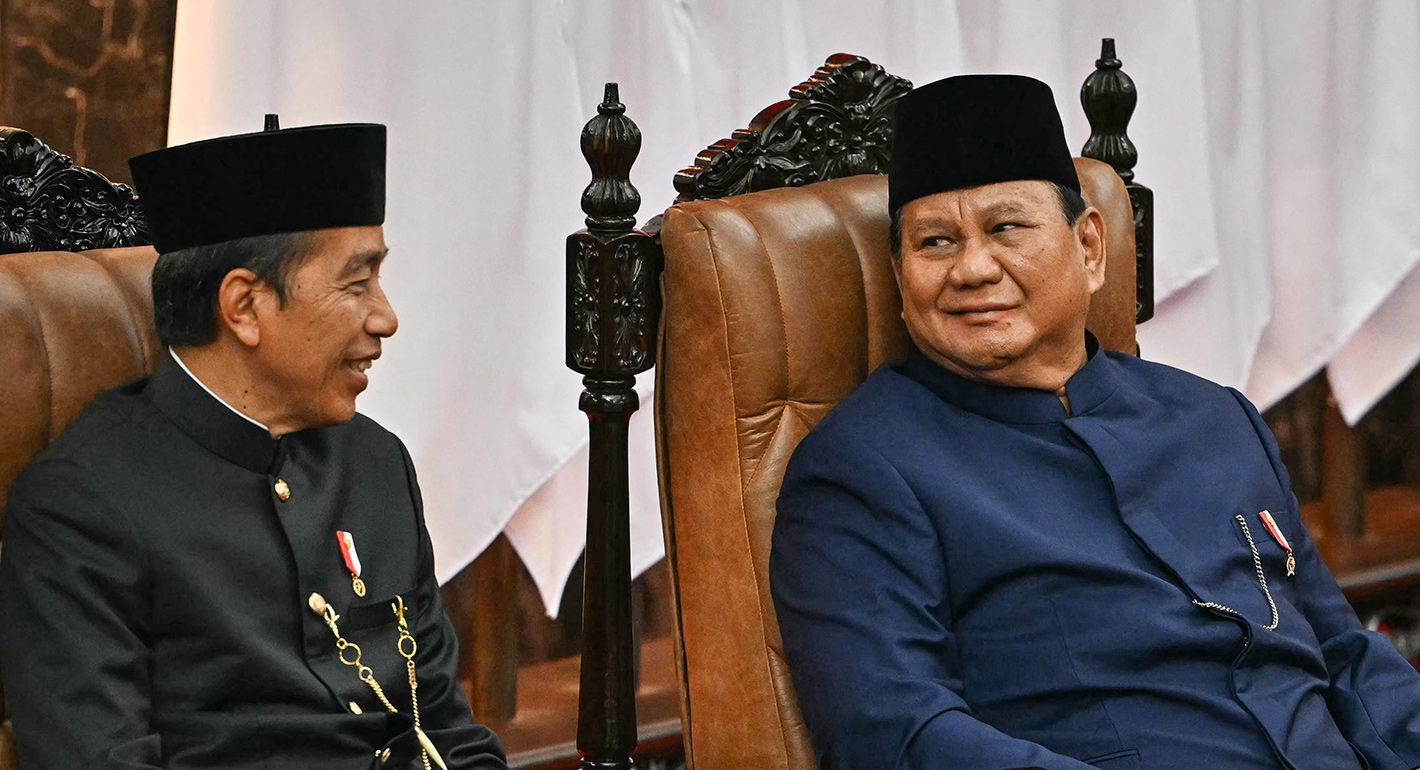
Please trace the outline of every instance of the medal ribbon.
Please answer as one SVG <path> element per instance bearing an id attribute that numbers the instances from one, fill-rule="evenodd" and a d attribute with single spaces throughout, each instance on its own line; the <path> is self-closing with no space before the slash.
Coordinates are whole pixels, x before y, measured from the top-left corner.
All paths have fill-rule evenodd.
<path id="1" fill-rule="evenodd" d="M 346 531 L 337 531 L 336 535 L 342 558 L 348 570 L 351 574 L 352 589 L 358 597 L 364 597 L 366 593 L 366 586 L 361 578 L 362 566 L 353 541 L 353 535 Z"/>
<path id="2" fill-rule="evenodd" d="M 1287 553 L 1292 554 L 1292 548 L 1273 518 L 1269 511 L 1263 510 L 1258 514 L 1262 522 L 1269 533 Z"/>
<path id="3" fill-rule="evenodd" d="M 1286 571 L 1288 577 L 1294 576 L 1296 568 L 1296 562 L 1292 547 L 1268 510 L 1261 510 L 1258 515 L 1267 531 L 1274 539 L 1287 552 Z"/>
<path id="4" fill-rule="evenodd" d="M 336 533 L 341 555 L 347 568 L 353 576 L 357 578 L 361 576 L 362 567 L 353 539 L 353 535 L 346 531 L 338 531 Z"/>

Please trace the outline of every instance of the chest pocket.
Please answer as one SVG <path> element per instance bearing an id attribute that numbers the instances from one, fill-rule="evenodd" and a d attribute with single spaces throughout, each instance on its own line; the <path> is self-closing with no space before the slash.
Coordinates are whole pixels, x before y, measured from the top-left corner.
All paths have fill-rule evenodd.
<path id="1" fill-rule="evenodd" d="M 322 674 L 335 690 L 342 705 L 352 700 L 365 712 L 386 710 L 385 704 L 359 675 L 359 667 L 350 663 L 358 658 L 359 664 L 369 668 L 369 673 L 397 711 L 408 712 L 411 706 L 407 661 L 402 653 L 411 649 L 407 640 L 402 640 L 394 607 L 403 598 L 405 620 L 417 648 L 423 615 L 430 610 L 433 598 L 433 580 L 420 587 L 380 598 L 351 603 L 339 617 L 340 634 L 351 646 L 338 654 L 326 656 Z M 335 641 L 331 640 L 331 653 L 337 650 Z M 357 656 L 353 650 L 356 645 L 360 649 Z"/>
<path id="2" fill-rule="evenodd" d="M 342 630 L 347 632 L 347 636 L 386 625 L 393 626 L 398 622 L 394 610 L 397 599 L 402 598 L 405 606 L 405 618 L 411 629 L 416 628 L 416 620 L 426 612 L 431 599 L 432 589 L 428 584 L 420 587 L 398 592 L 382 598 L 359 600 L 351 603 L 343 614 Z M 359 641 L 352 637 L 350 641 Z"/>
<path id="3" fill-rule="evenodd" d="M 1142 767 L 1140 756 L 1136 750 L 1127 750 L 1085 760 L 1086 764 L 1107 770 L 1137 770 Z"/>
<path id="4" fill-rule="evenodd" d="M 1245 550 L 1239 562 L 1237 571 L 1245 574 L 1250 573 L 1250 581 L 1265 600 L 1267 609 L 1270 614 L 1270 622 L 1263 626 L 1265 630 L 1271 631 L 1279 627 L 1279 611 L 1264 569 L 1258 536 L 1268 537 L 1266 529 L 1259 520 L 1257 528 L 1252 527 L 1244 514 L 1239 513 L 1233 517 Z M 1194 604 L 1205 609 L 1221 611 L 1240 617 L 1248 617 L 1243 613 L 1229 604 L 1222 603 L 1216 600 L 1206 601 L 1194 599 Z"/>

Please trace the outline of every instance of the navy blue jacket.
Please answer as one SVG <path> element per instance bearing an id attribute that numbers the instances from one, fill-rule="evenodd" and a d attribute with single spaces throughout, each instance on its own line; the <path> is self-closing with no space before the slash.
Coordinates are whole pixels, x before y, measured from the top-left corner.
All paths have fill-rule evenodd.
<path id="1" fill-rule="evenodd" d="M 1420 677 L 1383 637 L 1363 629 L 1308 538 L 1275 443 L 1253 406 L 1239 393 L 1168 367 L 1098 350 L 1091 337 L 1089 362 L 1066 385 L 1073 416 L 1049 392 L 988 386 L 952 375 L 916 352 L 903 363 L 879 369 L 804 440 L 789 465 L 780 496 L 770 564 L 772 592 L 793 680 L 822 770 L 905 768 L 999 769 L 1262 768 L 1410 770 L 1420 765 Z M 1296 553 L 1296 575 L 1286 575 L 1286 553 L 1259 518 L 1269 510 Z"/>

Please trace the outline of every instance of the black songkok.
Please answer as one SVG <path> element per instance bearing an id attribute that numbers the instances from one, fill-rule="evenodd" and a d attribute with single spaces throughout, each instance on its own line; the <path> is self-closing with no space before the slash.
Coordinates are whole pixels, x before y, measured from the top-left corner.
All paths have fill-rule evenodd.
<path id="1" fill-rule="evenodd" d="M 946 78 L 912 90 L 898 102 L 895 113 L 894 147 L 889 177 L 889 207 L 894 214 L 908 202 L 932 194 L 993 183 L 1027 179 L 1052 181 L 1079 192 L 1080 186 L 1050 87 L 1032 78 L 1016 75 L 970 75 Z"/>
<path id="2" fill-rule="evenodd" d="M 217 138 L 155 151 L 130 159 L 129 164 L 158 253 L 245 237 L 349 226 L 381 225 L 385 217 L 386 127 L 378 124 L 342 124 L 293 128 Z"/>

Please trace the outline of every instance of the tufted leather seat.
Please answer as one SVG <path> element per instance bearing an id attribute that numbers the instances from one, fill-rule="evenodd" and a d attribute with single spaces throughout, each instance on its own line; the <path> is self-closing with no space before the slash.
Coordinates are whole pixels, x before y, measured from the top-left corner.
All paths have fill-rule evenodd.
<path id="1" fill-rule="evenodd" d="M 54 252 L 0 254 L 0 329 L 5 330 L 0 349 L 0 413 L 0 523 L 3 519 L 8 488 L 30 460 L 62 431 L 99 393 L 152 370 L 159 348 L 154 329 L 149 278 L 157 254 L 149 246 L 78 253 Z M 0 770 L 16 770 L 18 764 L 0 682 Z"/>
<path id="2" fill-rule="evenodd" d="M 859 176 L 810 185 L 676 205 L 666 213 L 661 234 L 665 258 L 662 323 L 655 410 L 663 516 L 674 587 L 677 662 L 682 694 L 682 721 L 689 762 L 702 770 L 739 768 L 807 770 L 816 766 L 784 658 L 768 582 L 768 561 L 777 494 L 788 457 L 810 429 L 876 367 L 903 355 L 908 344 L 889 256 L 886 176 Z M 1109 165 L 1079 158 L 1076 162 L 1086 200 L 1103 212 L 1106 225 L 1107 282 L 1092 304 L 1089 326 L 1107 348 L 1135 353 L 1135 270 L 1132 210 L 1122 182 Z"/>

